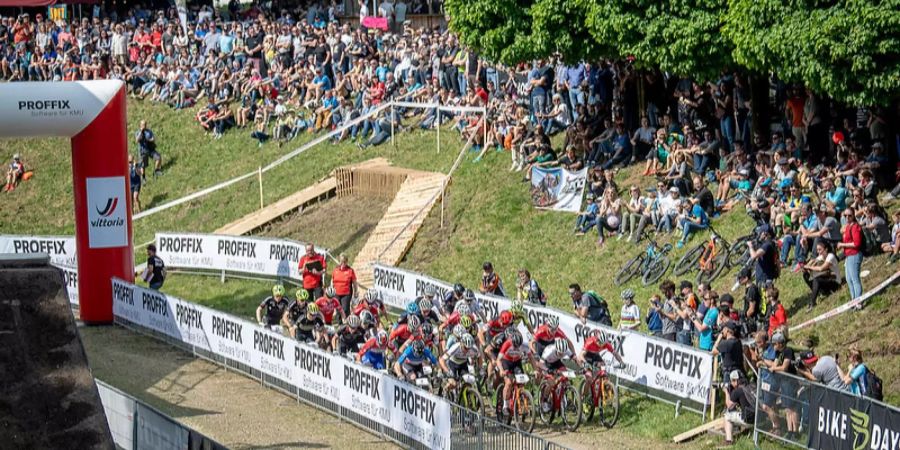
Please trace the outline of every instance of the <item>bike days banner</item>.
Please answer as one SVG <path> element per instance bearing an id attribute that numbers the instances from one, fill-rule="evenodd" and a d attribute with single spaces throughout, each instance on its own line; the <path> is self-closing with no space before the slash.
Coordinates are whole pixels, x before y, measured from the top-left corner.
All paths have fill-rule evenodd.
<path id="1" fill-rule="evenodd" d="M 113 279 L 113 311 L 116 316 L 198 348 L 244 364 L 296 387 L 307 394 L 333 405 L 338 402 L 341 407 L 368 418 L 416 440 L 430 448 L 450 449 L 450 404 L 440 398 L 418 388 L 330 353 L 325 352 L 264 328 L 254 323 L 117 279 Z"/>
<path id="2" fill-rule="evenodd" d="M 525 309 L 530 323 L 535 327 L 544 323 L 552 316 L 559 318 L 560 327 L 572 341 L 577 351 L 581 350 L 583 343 L 593 330 L 600 330 L 624 360 L 625 368 L 617 370 L 609 364 L 609 372 L 632 384 L 659 391 L 703 405 L 708 403 L 711 383 L 713 358 L 711 354 L 694 348 L 635 332 L 622 331 L 594 323 L 582 322 L 579 318 L 552 308 L 526 304 Z M 441 296 L 452 289 L 452 284 L 413 272 L 376 263 L 373 269 L 374 279 L 373 286 L 382 296 L 386 305 L 403 310 L 409 302 L 425 293 L 430 285 Z M 510 308 L 510 299 L 488 295 L 476 294 L 476 298 L 488 318 L 495 318 L 500 311 Z"/>
<path id="3" fill-rule="evenodd" d="M 207 234 L 181 233 L 156 233 L 157 254 L 169 268 L 216 270 L 247 273 L 285 278 L 299 281 L 301 277 L 298 266 L 299 259 L 306 254 L 305 243 L 290 240 Z M 328 256 L 328 250 L 316 247 L 315 252 Z"/>
<path id="4" fill-rule="evenodd" d="M 49 255 L 51 264 L 62 270 L 67 288 L 67 295 L 71 304 L 78 304 L 76 244 L 73 236 L 34 236 L 0 235 L 0 253 L 26 254 L 45 253 Z"/>
<path id="5" fill-rule="evenodd" d="M 809 387 L 809 435 L 808 448 L 843 450 L 900 450 L 900 412 L 870 399 L 832 390 L 812 383 Z"/>
<path id="6" fill-rule="evenodd" d="M 581 211 L 582 199 L 587 177 L 587 168 L 574 172 L 559 168 L 545 168 L 533 167 L 531 174 L 532 187 L 531 192 L 532 203 L 535 207 L 576 213 Z"/>

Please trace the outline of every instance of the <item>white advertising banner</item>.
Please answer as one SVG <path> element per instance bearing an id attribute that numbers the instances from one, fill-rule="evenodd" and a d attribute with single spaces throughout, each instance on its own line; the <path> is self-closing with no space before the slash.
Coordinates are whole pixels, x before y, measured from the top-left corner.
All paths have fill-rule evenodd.
<path id="1" fill-rule="evenodd" d="M 13 235 L 0 235 L 0 253 L 24 254 L 45 253 L 49 255 L 50 263 L 63 271 L 69 301 L 73 304 L 78 304 L 78 286 L 76 245 L 75 238 L 70 236 L 35 236 Z"/>
<path id="2" fill-rule="evenodd" d="M 551 315 L 559 319 L 560 327 L 572 341 L 578 351 L 593 330 L 599 329 L 622 357 L 625 363 L 625 369 L 617 370 L 610 366 L 609 371 L 629 382 L 702 404 L 708 403 L 712 376 L 712 354 L 694 348 L 634 332 L 617 330 L 594 323 L 583 323 L 579 318 L 548 307 L 526 304 L 525 309 L 530 322 L 535 326 L 546 322 Z M 411 300 L 424 294 L 428 286 L 432 286 L 442 294 L 453 288 L 451 284 L 426 276 L 394 267 L 376 264 L 373 270 L 374 277 L 373 288 L 379 292 L 387 305 L 403 310 Z M 496 317 L 500 311 L 510 308 L 510 300 L 500 297 L 476 294 L 477 298 L 488 317 Z"/>
<path id="3" fill-rule="evenodd" d="M 450 449 L 450 421 L 451 409 L 449 403 L 418 388 L 335 355 L 301 343 L 252 323 L 217 311 L 113 278 L 113 311 L 114 315 L 205 350 L 240 362 L 275 377 L 325 401 L 336 403 L 362 416 L 376 421 L 435 449 Z"/>
<path id="4" fill-rule="evenodd" d="M 587 168 L 574 172 L 561 168 L 545 168 L 533 167 L 531 173 L 531 180 L 532 184 L 531 193 L 532 202 L 535 207 L 576 213 L 580 211 L 587 175 Z"/>
<path id="5" fill-rule="evenodd" d="M 169 268 L 216 270 L 247 273 L 301 280 L 298 265 L 300 258 L 305 255 L 305 243 L 290 240 L 226 235 L 181 233 L 156 233 L 157 254 Z M 316 247 L 316 253 L 327 255 L 328 250 Z"/>

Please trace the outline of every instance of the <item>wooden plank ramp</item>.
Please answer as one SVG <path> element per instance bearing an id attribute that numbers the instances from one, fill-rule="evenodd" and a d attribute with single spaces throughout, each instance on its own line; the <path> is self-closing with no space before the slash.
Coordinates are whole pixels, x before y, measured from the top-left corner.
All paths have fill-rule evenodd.
<path id="1" fill-rule="evenodd" d="M 382 218 L 374 229 L 353 263 L 358 278 L 358 282 L 364 289 L 373 285 L 373 265 L 379 258 L 382 263 L 393 265 L 399 263 L 410 247 L 416 235 L 431 210 L 440 198 L 440 192 L 447 177 L 445 174 L 429 172 L 418 172 L 409 174 Z M 403 228 L 409 222 L 409 226 Z"/>
<path id="2" fill-rule="evenodd" d="M 336 190 L 337 185 L 335 177 L 330 177 L 320 182 L 308 187 L 250 214 L 215 231 L 216 234 L 235 235 L 243 235 L 260 228 L 266 224 L 304 206 L 332 196 Z"/>

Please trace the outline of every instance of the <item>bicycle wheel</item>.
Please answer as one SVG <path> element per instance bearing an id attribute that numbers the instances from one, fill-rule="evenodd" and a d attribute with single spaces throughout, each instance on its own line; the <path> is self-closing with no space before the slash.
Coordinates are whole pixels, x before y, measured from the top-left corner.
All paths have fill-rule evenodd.
<path id="1" fill-rule="evenodd" d="M 553 383 L 544 380 L 540 385 L 538 390 L 539 404 L 537 405 L 541 422 L 545 425 L 550 425 L 553 421 L 555 417 L 556 411 L 553 404 L 554 397 L 553 388 Z"/>
<path id="2" fill-rule="evenodd" d="M 729 257 L 728 262 L 731 267 L 738 266 L 743 267 L 749 259 L 749 250 L 746 243 L 749 242 L 753 239 L 753 235 L 747 235 L 739 238 L 732 244 L 729 250 Z"/>
<path id="3" fill-rule="evenodd" d="M 697 283 L 712 283 L 723 271 L 727 266 L 728 262 L 728 253 L 720 253 L 713 258 L 708 264 L 707 267 L 701 269 L 697 276 Z"/>
<path id="4" fill-rule="evenodd" d="M 614 281 L 615 285 L 619 286 L 627 282 L 638 273 L 638 271 L 642 264 L 645 257 L 645 253 L 640 253 L 628 261 L 619 271 L 616 275 Z"/>
<path id="5" fill-rule="evenodd" d="M 580 382 L 579 390 L 581 398 L 582 414 L 585 422 L 589 421 L 593 418 L 595 411 L 594 399 L 591 390 L 592 383 L 589 383 L 587 379 L 582 378 Z"/>
<path id="6" fill-rule="evenodd" d="M 662 255 L 652 261 L 642 275 L 642 284 L 646 286 L 656 282 L 667 272 L 671 263 L 667 255 Z"/>
<path id="7" fill-rule="evenodd" d="M 483 399 L 477 388 L 468 384 L 464 385 L 460 393 L 459 403 L 465 408 L 484 417 L 484 404 Z"/>
<path id="8" fill-rule="evenodd" d="M 704 244 L 701 244 L 690 250 L 682 256 L 676 264 L 673 270 L 673 275 L 680 276 L 694 269 L 697 265 L 704 249 Z"/>
<path id="9" fill-rule="evenodd" d="M 600 422 L 607 428 L 612 428 L 615 424 L 618 418 L 619 412 L 619 400 L 617 387 L 609 378 L 605 378 L 602 382 L 600 391 L 601 401 L 599 406 L 600 412 Z"/>
<path id="10" fill-rule="evenodd" d="M 513 406 L 512 416 L 514 416 L 516 429 L 529 433 L 534 429 L 536 417 L 535 416 L 533 396 L 523 387 L 518 390 L 518 394 Z"/>
<path id="11" fill-rule="evenodd" d="M 495 416 L 499 422 L 504 423 L 502 424 L 510 425 L 512 421 L 512 412 L 508 415 L 503 415 L 503 405 L 504 401 L 503 396 L 503 390 L 504 389 L 500 388 L 495 391 Z"/>
<path id="12" fill-rule="evenodd" d="M 561 399 L 560 412 L 562 420 L 568 431 L 573 432 L 580 426 L 582 419 L 582 398 L 577 390 L 572 384 L 566 386 Z"/>

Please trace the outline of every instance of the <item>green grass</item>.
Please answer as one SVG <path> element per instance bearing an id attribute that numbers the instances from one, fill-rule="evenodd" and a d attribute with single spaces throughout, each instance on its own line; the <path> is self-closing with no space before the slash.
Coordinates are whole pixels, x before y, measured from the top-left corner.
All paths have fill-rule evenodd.
<path id="1" fill-rule="evenodd" d="M 603 249 L 596 248 L 594 235 L 577 237 L 572 234 L 575 215 L 533 209 L 520 173 L 509 173 L 509 154 L 490 152 L 477 164 L 470 153 L 455 175 L 447 197 L 444 227 L 440 227 L 440 212 L 433 210 L 401 266 L 451 282 L 459 281 L 474 286 L 479 280 L 481 263 L 490 259 L 510 289 L 517 268 L 527 268 L 540 283 L 556 308 L 571 310 L 565 287 L 574 281 L 601 294 L 609 301 L 614 317 L 620 308 L 619 289 L 611 282 L 617 269 L 642 248 L 610 238 Z M 129 101 L 130 132 L 140 119 L 147 119 L 154 130 L 165 161 L 165 175 L 146 184 L 143 194 L 146 209 L 252 170 L 271 161 L 302 144 L 302 140 L 282 149 L 271 143 L 259 149 L 246 130 L 232 131 L 219 141 L 210 140 L 192 121 L 191 113 Z M 8 233 L 71 234 L 73 230 L 69 144 L 58 139 L 4 141 L 0 158 L 19 151 L 36 171 L 37 176 L 12 194 L 0 196 L 0 229 Z M 397 166 L 447 172 L 462 143 L 456 137 L 445 139 L 445 151 L 436 154 L 434 134 L 418 131 L 398 136 L 396 148 L 386 145 L 361 152 L 351 145 L 321 145 L 265 174 L 263 184 L 267 205 L 326 176 L 335 167 L 379 156 L 386 157 Z M 876 298 L 863 313 L 850 312 L 798 334 L 795 341 L 814 333 L 820 340 L 820 352 L 831 352 L 857 341 L 866 353 L 866 359 L 887 382 L 888 401 L 898 403 L 900 390 L 898 367 L 898 287 Z M 255 178 L 135 223 L 135 243 L 151 240 L 156 231 L 210 232 L 258 208 L 258 186 Z M 269 291 L 271 283 L 231 279 L 222 284 L 217 278 L 174 274 L 167 282 L 164 292 L 249 318 L 259 302 Z M 690 413 L 672 421 L 672 406 L 631 396 L 623 406 L 623 422 L 612 431 L 665 440 L 700 423 L 698 417 Z M 785 270 L 777 283 L 792 323 L 799 323 L 847 301 L 846 289 L 826 298 L 811 313 L 805 310 L 808 289 L 800 277 Z M 746 214 L 733 212 L 715 220 L 714 227 L 729 240 L 745 234 L 751 223 Z M 863 268 L 872 272 L 862 283 L 869 288 L 897 270 L 897 265 L 888 266 L 884 257 L 868 259 Z M 635 289 L 642 311 L 656 288 L 633 281 L 626 286 Z M 621 188 L 635 182 L 646 183 L 633 168 L 617 175 Z M 734 269 L 712 285 L 721 293 L 729 291 L 734 279 Z M 685 249 L 672 251 L 673 264 L 688 249 L 700 242 L 705 235 L 695 236 Z M 321 236 L 321 228 L 308 233 Z M 675 242 L 663 237 L 660 242 Z"/>

